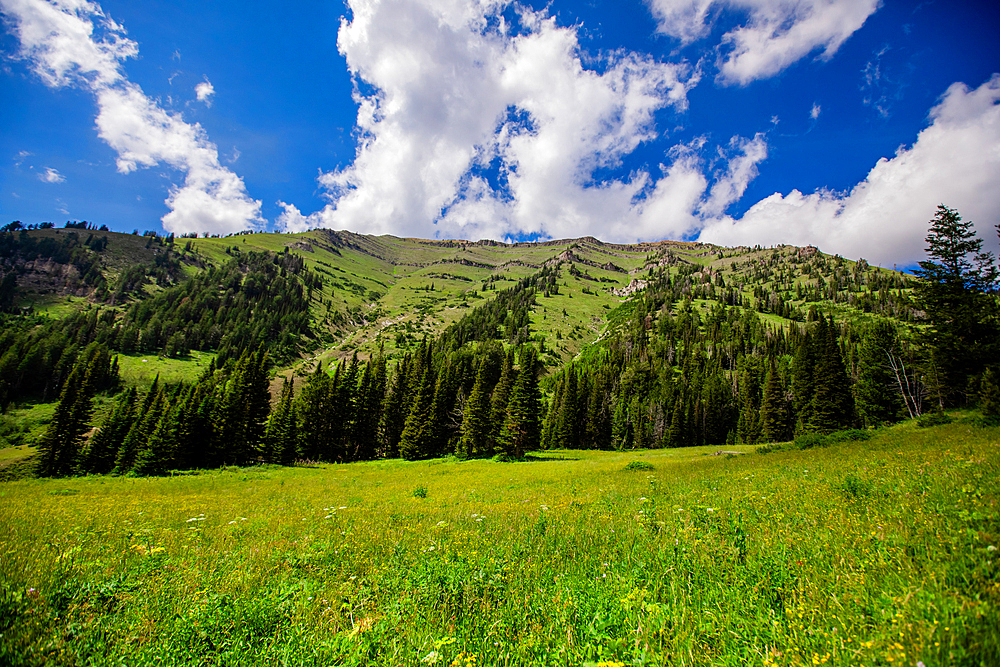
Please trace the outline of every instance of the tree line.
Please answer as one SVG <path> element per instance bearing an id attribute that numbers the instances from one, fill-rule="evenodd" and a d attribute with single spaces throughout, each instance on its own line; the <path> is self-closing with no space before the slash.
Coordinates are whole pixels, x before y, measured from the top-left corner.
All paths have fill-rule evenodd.
<path id="1" fill-rule="evenodd" d="M 539 293 L 555 289 L 560 267 L 549 266 L 473 310 L 433 340 L 425 339 L 391 365 L 381 352 L 366 361 L 355 356 L 326 368 L 319 364 L 298 386 L 288 377 L 272 410 L 268 385 L 269 352 L 262 346 L 246 347 L 211 366 L 195 384 L 166 387 L 157 382 L 145 394 L 129 387 L 89 441 L 82 438 L 89 425 L 88 397 L 111 382 L 117 371 L 98 374 L 96 367 L 117 368 L 103 347 L 90 347 L 68 373 L 53 423 L 43 440 L 41 473 L 98 472 L 157 474 L 170 470 L 256 462 L 349 461 L 402 457 L 412 459 L 445 455 L 520 457 L 533 450 L 549 448 L 632 448 L 763 443 L 854 427 L 874 427 L 946 407 L 980 404 L 988 415 L 1000 415 L 997 268 L 970 226 L 953 211 L 942 206 L 932 223 L 914 299 L 898 294 L 920 324 L 917 328 L 876 316 L 861 324 L 838 320 L 814 304 L 803 311 L 801 320 L 778 325 L 765 318 L 756 300 L 732 305 L 734 287 L 694 267 L 671 271 L 665 266 L 649 273 L 647 288 L 617 309 L 606 338 L 556 374 L 545 377 L 527 317 Z M 864 266 L 836 279 L 859 284 L 865 277 Z M 705 309 L 695 302 L 715 287 L 715 304 Z M 164 312 L 172 312 L 176 299 L 164 303 Z"/>

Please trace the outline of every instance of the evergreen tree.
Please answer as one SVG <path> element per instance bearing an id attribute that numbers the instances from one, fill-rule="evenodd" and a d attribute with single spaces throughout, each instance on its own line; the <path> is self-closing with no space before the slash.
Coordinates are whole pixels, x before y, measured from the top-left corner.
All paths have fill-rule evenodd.
<path id="1" fill-rule="evenodd" d="M 520 361 L 521 367 L 511 393 L 499 446 L 502 452 L 518 459 L 526 452 L 538 449 L 540 445 L 541 435 L 540 408 L 540 395 L 537 378 L 538 352 L 532 345 L 526 345 L 522 351 Z"/>
<path id="2" fill-rule="evenodd" d="M 615 408 L 612 420 L 612 444 L 615 449 L 619 451 L 632 448 L 633 432 L 628 406 L 627 398 L 624 391 L 618 390 Z"/>
<path id="3" fill-rule="evenodd" d="M 1000 420 L 1000 367 L 994 366 L 986 369 L 982 376 L 979 399 L 980 407 L 986 417 L 995 421 Z"/>
<path id="4" fill-rule="evenodd" d="M 687 443 L 687 431 L 685 421 L 685 403 L 679 395 L 674 404 L 673 409 L 671 413 L 671 417 L 667 440 L 670 447 L 684 447 Z"/>
<path id="5" fill-rule="evenodd" d="M 577 372 L 572 363 L 566 370 L 564 385 L 554 435 L 556 448 L 567 449 L 580 448 L 579 435 L 580 426 L 579 421 L 579 408 Z"/>
<path id="6" fill-rule="evenodd" d="M 137 475 L 144 476 L 161 475 L 166 473 L 174 464 L 174 455 L 178 422 L 179 406 L 176 401 L 172 404 L 167 403 L 162 410 L 160 418 L 146 441 L 138 450 L 132 470 Z"/>
<path id="7" fill-rule="evenodd" d="M 762 382 L 760 364 L 760 358 L 745 357 L 742 364 L 743 368 L 740 375 L 739 388 L 739 395 L 740 411 L 737 426 L 737 437 L 742 444 L 757 444 L 762 438 L 762 428 L 760 416 Z"/>
<path id="8" fill-rule="evenodd" d="M 133 386 L 120 394 L 113 409 L 90 440 L 81 458 L 80 467 L 82 472 L 94 474 L 107 474 L 113 470 L 117 453 L 136 417 L 137 390 Z"/>
<path id="9" fill-rule="evenodd" d="M 916 273 L 921 279 L 915 287 L 916 300 L 930 324 L 922 338 L 930 353 L 930 362 L 933 366 L 928 375 L 939 379 L 935 388 L 939 405 L 968 403 L 971 388 L 982 370 L 1000 360 L 1000 325 L 997 314 L 997 300 L 988 293 L 996 287 L 997 273 L 991 253 L 982 253 L 982 240 L 978 239 L 971 221 L 963 221 L 956 211 L 940 205 L 934 217 L 926 240 L 928 259 L 919 263 L 920 268 Z"/>
<path id="10" fill-rule="evenodd" d="M 548 412 L 543 429 L 542 444 L 542 449 L 552 449 L 558 447 L 556 436 L 556 431 L 565 383 L 565 375 L 562 380 L 557 384 Z"/>
<path id="11" fill-rule="evenodd" d="M 504 357 L 500 378 L 493 390 L 491 398 L 491 414 L 490 421 L 493 431 L 491 435 L 491 442 L 494 449 L 499 452 L 504 450 L 499 443 L 502 428 L 505 422 L 510 394 L 515 381 L 516 373 L 514 366 L 514 351 L 512 347 Z"/>
<path id="12" fill-rule="evenodd" d="M 816 385 L 815 373 L 816 369 L 816 354 L 813 334 L 806 330 L 797 347 L 793 363 L 792 382 L 793 410 L 797 419 L 795 429 L 796 433 L 801 433 L 807 431 L 811 418 L 812 403 Z M 825 321 L 821 320 L 823 329 L 825 334 Z"/>
<path id="13" fill-rule="evenodd" d="M 772 359 L 767 377 L 761 407 L 761 422 L 762 434 L 765 442 L 776 442 L 788 440 L 787 425 L 787 412 L 783 385 L 776 365 Z"/>
<path id="14" fill-rule="evenodd" d="M 408 402 L 407 396 L 408 376 L 411 357 L 407 353 L 397 366 L 392 388 L 385 399 L 381 423 L 381 438 L 383 449 L 383 453 L 386 458 L 394 458 L 399 455 L 399 441 L 405 425 L 406 416 L 405 407 Z"/>
<path id="15" fill-rule="evenodd" d="M 492 431 L 490 420 L 490 398 L 486 385 L 488 369 L 485 360 L 479 364 L 474 385 L 465 405 L 461 430 L 461 437 L 455 454 L 463 458 L 474 458 L 488 453 L 490 448 L 490 435 Z"/>
<path id="16" fill-rule="evenodd" d="M 268 418 L 265 440 L 266 444 L 265 451 L 269 461 L 279 463 L 283 465 L 291 465 L 295 462 L 297 451 L 296 413 L 294 399 L 294 379 L 285 377 L 278 405 Z"/>
<path id="17" fill-rule="evenodd" d="M 436 383 L 432 368 L 429 364 L 425 367 L 422 379 L 406 420 L 399 444 L 399 453 L 402 458 L 409 460 L 416 460 L 426 455 L 423 448 L 429 424 L 432 418 L 432 408 Z"/>
<path id="18" fill-rule="evenodd" d="M 895 328 L 888 321 L 880 319 L 874 322 L 865 330 L 860 347 L 858 363 L 858 380 L 854 387 L 856 408 L 860 419 L 867 428 L 898 421 L 904 409 L 903 403 L 896 376 L 891 366 L 891 355 L 897 344 L 897 336 Z"/>
<path id="19" fill-rule="evenodd" d="M 850 383 L 841 351 L 838 344 L 836 327 L 831 314 L 825 328 L 817 332 L 823 337 L 817 341 L 820 346 L 819 357 L 816 373 L 816 384 L 811 409 L 811 415 L 809 426 L 812 431 L 823 433 L 831 432 L 849 426 L 853 420 L 853 400 Z"/>
<path id="20" fill-rule="evenodd" d="M 254 352 L 244 351 L 237 361 L 222 390 L 222 394 L 216 406 L 214 428 L 218 451 L 223 453 L 223 460 L 231 464 L 244 465 L 259 455 L 263 440 L 265 423 L 270 409 L 269 385 L 265 370 L 268 358 L 267 354 L 261 346 Z"/>
<path id="21" fill-rule="evenodd" d="M 115 463 L 115 474 L 125 474 L 132 471 L 138 453 L 145 445 L 160 419 L 164 402 L 164 390 L 159 384 L 158 374 L 145 397 L 132 426 L 118 451 Z"/>
<path id="22" fill-rule="evenodd" d="M 66 476 L 73 473 L 82 441 L 92 412 L 92 402 L 86 386 L 85 369 L 78 363 L 73 369 L 63 386 L 52 419 L 38 445 L 39 460 L 36 471 L 39 476 Z"/>
<path id="23" fill-rule="evenodd" d="M 310 377 L 298 398 L 296 411 L 298 418 L 298 458 L 312 461 L 323 460 L 326 452 L 330 445 L 330 425 L 328 414 L 332 397 L 331 378 L 324 370 L 321 364 L 317 364 L 317 368 Z"/>

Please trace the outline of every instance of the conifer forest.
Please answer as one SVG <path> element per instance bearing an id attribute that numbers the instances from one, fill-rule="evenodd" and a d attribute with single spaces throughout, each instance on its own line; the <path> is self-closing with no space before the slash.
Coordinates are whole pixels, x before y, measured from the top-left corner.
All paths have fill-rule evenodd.
<path id="1" fill-rule="evenodd" d="M 5 409 L 4 438 L 34 448 L 31 470 L 42 477 L 88 474 L 165 475 L 168 471 L 260 463 L 333 462 L 441 457 L 521 459 L 531 451 L 554 449 L 641 450 L 651 448 L 775 443 L 932 416 L 949 407 L 980 406 L 987 415 L 997 415 L 1000 349 L 996 262 L 957 211 L 941 206 L 929 224 L 927 258 L 913 274 L 893 271 L 803 247 L 723 248 L 684 242 L 615 246 L 590 239 L 532 244 L 420 241 L 319 231 L 298 235 L 251 234 L 211 238 L 116 234 L 82 223 L 34 229 L 13 222 L 0 233 L 3 327 L 0 337 L 0 405 Z M 176 360 L 186 369 L 177 379 L 126 380 L 121 359 L 137 355 Z M 55 403 L 51 418 L 32 441 L 14 416 L 19 405 Z"/>

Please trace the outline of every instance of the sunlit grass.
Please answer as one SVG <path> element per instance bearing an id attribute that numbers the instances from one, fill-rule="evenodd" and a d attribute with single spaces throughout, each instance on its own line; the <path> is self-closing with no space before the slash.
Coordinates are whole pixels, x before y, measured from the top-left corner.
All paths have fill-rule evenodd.
<path id="1" fill-rule="evenodd" d="M 410 463 L 393 461 L 311 467 L 237 469 L 160 479 L 90 477 L 0 484 L 1 659 L 16 664 L 263 664 L 452 664 L 475 655 L 477 664 L 581 665 L 603 661 L 630 664 L 997 664 L 1000 589 L 995 548 L 1000 544 L 998 431 L 959 423 L 927 430 L 905 425 L 866 441 L 816 450 L 726 456 L 708 448 L 635 452 L 547 452 L 528 462 L 509 464 L 449 459 Z M 633 460 L 648 463 L 653 469 L 627 470 Z"/>

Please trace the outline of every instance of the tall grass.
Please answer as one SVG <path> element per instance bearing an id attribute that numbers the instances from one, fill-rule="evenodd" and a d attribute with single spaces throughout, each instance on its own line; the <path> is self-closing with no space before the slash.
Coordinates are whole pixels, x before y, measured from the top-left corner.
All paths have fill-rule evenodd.
<path id="1" fill-rule="evenodd" d="M 1000 600 L 999 430 L 958 423 L 933 428 L 896 427 L 868 441 L 836 444 L 828 448 L 722 457 L 701 449 L 630 453 L 556 451 L 524 464 L 483 461 L 378 462 L 340 466 L 240 469 L 158 479 L 103 478 L 10 482 L 0 487 L 0 664 L 195 664 L 502 665 L 671 664 L 1000 665 Z"/>

